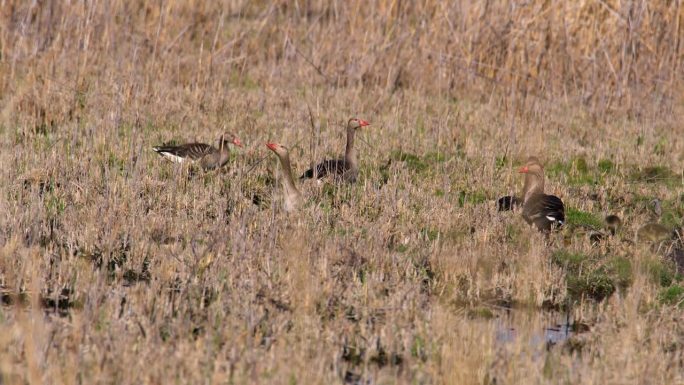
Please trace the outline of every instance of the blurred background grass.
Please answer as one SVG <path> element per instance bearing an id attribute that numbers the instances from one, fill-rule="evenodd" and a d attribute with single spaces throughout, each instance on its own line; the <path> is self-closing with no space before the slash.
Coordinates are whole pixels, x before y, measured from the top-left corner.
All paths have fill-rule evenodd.
<path id="1" fill-rule="evenodd" d="M 677 244 L 634 245 L 636 230 L 646 221 L 657 221 L 671 229 L 682 226 L 684 144 L 682 138 L 684 12 L 679 1 L 233 1 L 149 1 L 31 2 L 7 0 L 0 3 L 0 289 L 0 372 L 3 383 L 560 383 L 682 383 L 682 274 L 671 256 Z M 300 213 L 290 217 L 279 210 L 276 162 L 262 143 L 273 139 L 291 147 L 296 173 L 322 157 L 342 154 L 345 121 L 355 115 L 373 122 L 360 136 L 361 179 L 355 186 L 303 185 L 310 204 Z M 572 226 L 547 242 L 515 215 L 496 214 L 493 199 L 521 189 L 515 166 L 534 153 L 547 165 L 547 189 L 565 200 Z M 192 173 L 162 161 L 150 148 L 163 142 L 213 141 L 225 130 L 236 132 L 247 145 L 220 173 Z M 587 235 L 611 212 L 626 220 L 617 236 L 594 248 Z M 545 332 L 559 313 L 572 332 L 550 345 Z M 649 202 L 661 200 L 660 213 Z"/>

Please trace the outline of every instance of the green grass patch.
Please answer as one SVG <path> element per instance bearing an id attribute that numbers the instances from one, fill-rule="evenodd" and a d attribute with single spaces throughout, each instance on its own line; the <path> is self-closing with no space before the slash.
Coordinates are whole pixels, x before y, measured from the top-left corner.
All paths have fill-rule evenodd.
<path id="1" fill-rule="evenodd" d="M 497 156 L 495 160 L 495 166 L 497 171 L 500 170 L 505 167 L 508 163 L 508 158 L 505 156 Z"/>
<path id="2" fill-rule="evenodd" d="M 482 319 L 489 320 L 495 318 L 495 314 L 489 309 L 485 307 L 477 307 L 475 308 L 469 309 L 467 312 L 468 317 L 472 319 Z"/>
<path id="3" fill-rule="evenodd" d="M 48 217 L 53 218 L 59 217 L 65 210 L 67 205 L 64 199 L 51 192 L 44 201 L 45 207 Z"/>
<path id="4" fill-rule="evenodd" d="M 439 229 L 429 228 L 425 228 L 421 229 L 421 235 L 426 239 L 432 242 L 436 240 L 441 237 L 442 233 Z"/>
<path id="5" fill-rule="evenodd" d="M 673 199 L 664 200 L 661 204 L 662 213 L 661 217 L 660 222 L 664 225 L 671 228 L 679 227 L 684 225 L 684 193 L 682 195 Z"/>
<path id="6" fill-rule="evenodd" d="M 521 233 L 521 228 L 518 226 L 511 224 L 507 224 L 504 233 L 506 239 L 510 241 L 513 240 L 518 239 Z"/>
<path id="7" fill-rule="evenodd" d="M 418 173 L 422 173 L 434 168 L 435 165 L 446 162 L 448 159 L 445 153 L 441 152 L 429 152 L 422 156 L 400 150 L 393 150 L 390 156 L 391 160 L 403 162 L 409 170 Z"/>
<path id="8" fill-rule="evenodd" d="M 565 177 L 565 182 L 571 185 L 580 185 L 597 184 L 601 182 L 601 175 L 598 169 L 592 169 L 584 157 L 576 157 L 567 162 L 555 162 L 548 165 L 545 170 L 548 175 L 555 178 L 558 177 Z"/>
<path id="9" fill-rule="evenodd" d="M 447 159 L 446 155 L 442 152 L 429 152 L 424 155 L 423 159 L 425 162 L 434 164 L 435 163 L 442 163 L 446 161 Z"/>
<path id="10" fill-rule="evenodd" d="M 654 146 L 653 153 L 661 156 L 665 155 L 668 142 L 668 139 L 664 138 L 661 138 L 658 143 Z"/>
<path id="11" fill-rule="evenodd" d="M 600 159 L 598 163 L 598 170 L 603 173 L 609 173 L 615 170 L 615 165 L 611 160 L 607 159 Z"/>
<path id="12" fill-rule="evenodd" d="M 656 183 L 671 182 L 676 181 L 677 177 L 668 166 L 656 165 L 638 169 L 640 168 L 635 169 L 631 172 L 630 177 L 633 181 L 651 183 Z"/>
<path id="13" fill-rule="evenodd" d="M 676 279 L 677 274 L 675 264 L 660 259 L 660 258 L 646 260 L 643 266 L 644 266 L 645 271 L 648 275 L 653 283 L 662 287 L 669 287 Z"/>
<path id="14" fill-rule="evenodd" d="M 404 253 L 404 252 L 408 251 L 409 247 L 408 245 L 403 244 L 399 244 L 393 249 L 396 251 L 400 253 Z"/>
<path id="15" fill-rule="evenodd" d="M 391 158 L 394 160 L 403 162 L 411 171 L 417 172 L 421 172 L 425 171 L 429 168 L 428 163 L 424 161 L 417 155 L 400 150 L 396 150 L 391 153 Z"/>
<path id="16" fill-rule="evenodd" d="M 623 257 L 601 256 L 592 256 L 580 253 L 572 253 L 565 251 L 558 251 L 552 255 L 552 262 L 565 270 L 567 290 L 571 298 L 576 301 L 585 298 L 589 298 L 600 301 L 610 296 L 618 289 L 624 289 L 631 285 L 633 273 L 631 261 Z"/>
<path id="17" fill-rule="evenodd" d="M 126 167 L 126 162 L 121 158 L 114 153 L 113 152 L 109 152 L 107 158 L 107 165 L 110 170 L 116 171 L 120 174 L 123 175 Z"/>
<path id="18" fill-rule="evenodd" d="M 475 205 L 480 204 L 489 200 L 488 196 L 484 192 L 478 191 L 467 192 L 462 190 L 458 194 L 458 203 L 459 207 L 463 207 L 467 204 Z"/>
<path id="19" fill-rule="evenodd" d="M 668 287 L 661 290 L 658 297 L 660 303 L 666 305 L 677 305 L 680 307 L 684 307 L 684 287 L 677 285 L 672 286 Z"/>
<path id="20" fill-rule="evenodd" d="M 566 209 L 565 216 L 566 214 L 566 221 L 568 225 L 580 226 L 584 226 L 593 228 L 597 229 L 603 227 L 603 220 L 597 215 L 593 213 L 582 211 L 571 207 Z"/>

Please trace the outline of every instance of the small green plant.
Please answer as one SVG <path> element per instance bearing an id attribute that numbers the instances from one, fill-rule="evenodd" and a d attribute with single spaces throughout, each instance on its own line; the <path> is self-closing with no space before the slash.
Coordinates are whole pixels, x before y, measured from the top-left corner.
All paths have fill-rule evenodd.
<path id="1" fill-rule="evenodd" d="M 476 205 L 488 201 L 488 197 L 482 192 L 478 191 L 471 192 L 461 191 L 458 194 L 458 204 L 460 208 L 468 204 Z"/>
<path id="2" fill-rule="evenodd" d="M 559 251 L 553 254 L 552 261 L 557 265 L 565 270 L 567 290 L 573 300 L 577 300 L 587 297 L 600 301 L 612 295 L 617 288 L 624 289 L 630 286 L 632 281 L 632 264 L 627 258 L 621 257 L 592 256 L 581 253 L 572 253 L 565 251 Z"/>
<path id="3" fill-rule="evenodd" d="M 568 225 L 582 226 L 594 228 L 598 229 L 603 226 L 603 221 L 598 215 L 588 212 L 582 211 L 571 207 L 567 207 L 565 213 L 566 217 L 566 221 Z"/>
<path id="4" fill-rule="evenodd" d="M 580 185 L 595 184 L 600 182 L 601 176 L 595 173 L 589 166 L 585 158 L 583 157 L 577 157 L 568 162 L 555 162 L 546 166 L 545 170 L 549 176 L 556 178 L 562 176 L 566 178 L 566 182 L 572 185 Z"/>
<path id="5" fill-rule="evenodd" d="M 680 307 L 684 307 L 684 287 L 679 285 L 672 285 L 672 286 L 665 288 L 661 290 L 658 297 L 661 304 L 670 305 L 677 305 Z"/>
<path id="6" fill-rule="evenodd" d="M 666 181 L 674 179 L 674 175 L 669 167 L 660 165 L 654 166 L 649 166 L 642 169 L 636 169 L 632 171 L 631 176 L 632 180 L 641 182 L 654 183 Z"/>
<path id="7" fill-rule="evenodd" d="M 421 233 L 426 239 L 430 241 L 434 241 L 441 237 L 442 233 L 439 229 L 431 228 L 422 228 Z"/>
<path id="8" fill-rule="evenodd" d="M 646 260 L 644 266 L 646 272 L 651 279 L 653 283 L 662 287 L 668 287 L 673 283 L 676 277 L 676 267 L 669 263 L 658 258 Z"/>
<path id="9" fill-rule="evenodd" d="M 600 159 L 598 163 L 598 170 L 604 173 L 609 173 L 615 170 L 615 165 L 611 160 L 607 159 Z"/>
<path id="10" fill-rule="evenodd" d="M 470 309 L 469 309 L 467 313 L 469 318 L 478 319 L 491 319 L 495 318 L 495 314 L 489 309 L 485 307 L 478 307 Z"/>
<path id="11" fill-rule="evenodd" d="M 497 156 L 495 160 L 495 166 L 497 170 L 499 170 L 505 167 L 508 162 L 508 160 L 506 156 L 505 155 L 503 156 Z"/>
<path id="12" fill-rule="evenodd" d="M 428 164 L 422 160 L 417 155 L 400 150 L 396 150 L 392 152 L 391 157 L 392 159 L 403 162 L 409 169 L 415 172 L 422 172 L 428 170 Z"/>

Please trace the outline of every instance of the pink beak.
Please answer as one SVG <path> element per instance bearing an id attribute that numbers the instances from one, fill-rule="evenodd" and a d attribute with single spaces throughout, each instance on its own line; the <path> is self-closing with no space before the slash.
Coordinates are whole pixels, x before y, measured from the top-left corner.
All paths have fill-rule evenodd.
<path id="1" fill-rule="evenodd" d="M 528 173 L 529 171 L 528 167 L 526 166 L 524 166 L 519 169 L 519 173 Z"/>
<path id="2" fill-rule="evenodd" d="M 234 138 L 233 140 L 233 144 L 239 147 L 242 147 L 242 143 L 241 142 L 238 138 Z"/>
<path id="3" fill-rule="evenodd" d="M 371 124 L 367 121 L 360 119 L 359 118 L 359 123 L 360 127 L 362 127 L 370 125 Z"/>
<path id="4" fill-rule="evenodd" d="M 266 144 L 267 147 L 272 150 L 275 151 L 277 147 L 277 144 L 276 143 L 272 143 L 270 142 Z"/>

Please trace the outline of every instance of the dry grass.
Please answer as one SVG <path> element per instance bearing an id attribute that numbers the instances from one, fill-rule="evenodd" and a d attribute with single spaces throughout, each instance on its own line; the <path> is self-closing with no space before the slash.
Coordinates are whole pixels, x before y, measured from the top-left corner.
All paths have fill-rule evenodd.
<path id="1" fill-rule="evenodd" d="M 439 2 L 379 1 L 149 1 L 33 2 L 0 0 L 0 298 L 0 383 L 147 383 L 405 383 L 508 384 L 512 383 L 665 384 L 684 382 L 681 275 L 665 256 L 671 248 L 630 244 L 639 225 L 654 219 L 670 227 L 681 226 L 684 213 L 683 65 L 684 12 L 680 1 Z M 304 185 L 307 207 L 288 216 L 278 206 L 277 162 L 263 145 L 269 139 L 289 145 L 297 174 L 318 158 L 342 153 L 344 121 L 357 115 L 374 123 L 360 135 L 361 179 L 355 186 Z M 548 189 L 563 198 L 572 214 L 572 226 L 547 241 L 514 214 L 496 213 L 493 199 L 521 188 L 515 166 L 533 152 L 546 163 Z M 213 140 L 226 130 L 236 132 L 247 145 L 223 171 L 195 173 L 162 161 L 150 147 L 171 140 Z M 616 212 L 627 221 L 617 236 L 595 248 L 581 230 Z M 577 332 L 548 345 L 544 331 L 555 318 L 569 316 Z M 662 200 L 662 215 L 656 219 L 649 203 L 654 197 Z"/>

